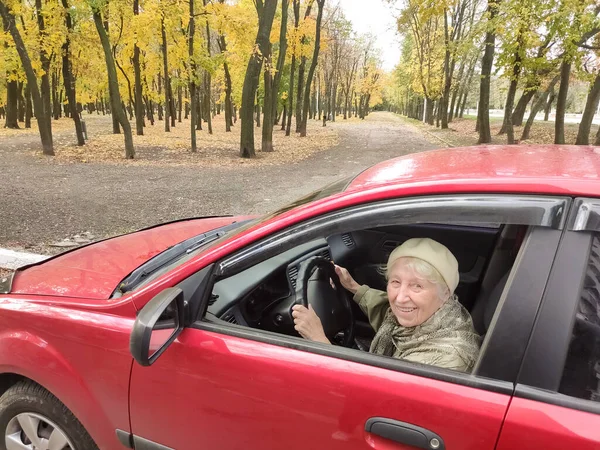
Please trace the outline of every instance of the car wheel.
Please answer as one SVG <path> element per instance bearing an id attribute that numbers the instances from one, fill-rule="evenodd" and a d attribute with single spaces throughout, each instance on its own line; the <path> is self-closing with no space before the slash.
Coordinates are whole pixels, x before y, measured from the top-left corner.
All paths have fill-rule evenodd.
<path id="1" fill-rule="evenodd" d="M 81 424 L 67 407 L 48 391 L 33 382 L 23 381 L 11 386 L 0 398 L 0 430 L 2 434 L 0 438 L 0 450 L 97 450 L 98 448 Z"/>

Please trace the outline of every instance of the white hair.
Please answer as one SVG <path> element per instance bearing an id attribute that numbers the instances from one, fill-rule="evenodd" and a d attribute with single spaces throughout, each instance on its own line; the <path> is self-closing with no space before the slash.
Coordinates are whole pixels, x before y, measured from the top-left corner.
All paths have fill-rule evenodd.
<path id="1" fill-rule="evenodd" d="M 402 265 L 411 269 L 420 277 L 436 285 L 438 289 L 438 295 L 444 301 L 453 297 L 445 281 L 439 271 L 433 266 L 427 262 L 421 259 L 413 257 L 401 257 L 393 262 L 392 266 L 400 261 Z M 385 277 L 386 281 L 389 280 L 390 271 L 392 267 L 383 265 L 380 270 Z"/>

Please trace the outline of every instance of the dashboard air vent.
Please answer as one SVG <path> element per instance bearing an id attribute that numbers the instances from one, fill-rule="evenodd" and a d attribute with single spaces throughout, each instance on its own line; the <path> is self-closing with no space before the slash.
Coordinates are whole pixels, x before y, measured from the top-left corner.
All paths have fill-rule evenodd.
<path id="1" fill-rule="evenodd" d="M 327 249 L 323 251 L 318 255 L 328 260 L 331 260 L 331 254 L 329 250 L 330 249 Z"/>
<path id="2" fill-rule="evenodd" d="M 232 324 L 238 324 L 238 323 L 233 312 L 229 312 L 223 316 L 223 320 Z"/>
<path id="3" fill-rule="evenodd" d="M 344 233 L 341 237 L 343 242 L 347 247 L 351 247 L 355 245 L 355 243 L 350 233 Z"/>
<path id="4" fill-rule="evenodd" d="M 297 266 L 293 266 L 289 268 L 288 269 L 288 277 L 291 283 L 293 289 L 297 288 L 296 287 L 296 282 L 298 274 L 298 268 Z"/>
<path id="5" fill-rule="evenodd" d="M 400 242 L 388 240 L 383 243 L 383 248 L 385 252 L 391 253 L 396 247 L 400 245 Z"/>

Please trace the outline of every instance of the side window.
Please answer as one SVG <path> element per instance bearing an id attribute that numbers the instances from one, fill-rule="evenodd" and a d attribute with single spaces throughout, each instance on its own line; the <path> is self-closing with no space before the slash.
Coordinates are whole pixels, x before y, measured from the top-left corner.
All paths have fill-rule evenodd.
<path id="1" fill-rule="evenodd" d="M 600 234 L 596 234 L 593 239 L 585 276 L 575 317 L 575 323 L 563 374 L 558 392 L 574 397 L 600 402 Z"/>

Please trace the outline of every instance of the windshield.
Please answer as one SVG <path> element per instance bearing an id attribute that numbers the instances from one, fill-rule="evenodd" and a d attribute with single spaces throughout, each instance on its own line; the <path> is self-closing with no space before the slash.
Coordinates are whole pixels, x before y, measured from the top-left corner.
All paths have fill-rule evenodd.
<path id="1" fill-rule="evenodd" d="M 245 225 L 232 230 L 222 237 L 222 238 L 215 241 L 209 246 L 216 245 L 221 241 L 232 237 L 260 223 L 267 221 L 284 213 L 298 207 L 330 196 L 344 191 L 348 185 L 356 176 L 350 176 L 334 182 L 310 193 L 272 212 L 253 220 L 248 221 Z"/>
<path id="2" fill-rule="evenodd" d="M 252 227 L 262 222 L 269 220 L 295 208 L 311 202 L 319 200 L 344 191 L 347 186 L 354 177 L 347 177 L 312 192 L 270 213 L 256 219 L 236 223 L 193 237 L 170 248 L 151 259 L 126 277 L 112 295 L 113 299 L 124 294 L 138 289 L 183 263 L 194 257 L 199 253 Z"/>

